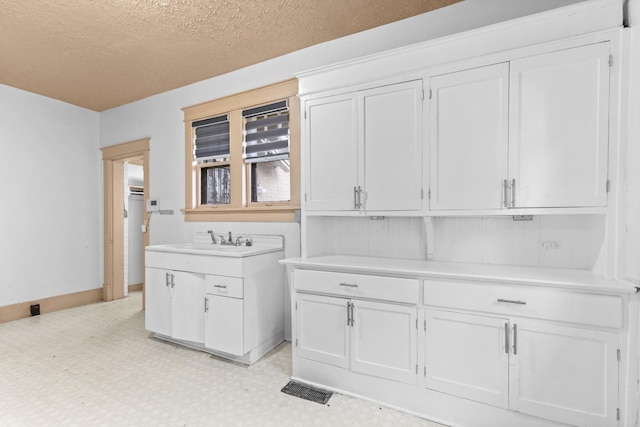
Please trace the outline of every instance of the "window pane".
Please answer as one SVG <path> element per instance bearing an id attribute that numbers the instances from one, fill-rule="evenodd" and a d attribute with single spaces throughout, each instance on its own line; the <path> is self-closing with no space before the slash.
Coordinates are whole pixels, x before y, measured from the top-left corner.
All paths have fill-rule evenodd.
<path id="1" fill-rule="evenodd" d="M 230 204 L 230 168 L 227 164 L 226 166 L 219 166 L 204 168 L 201 169 L 201 205 L 222 204 Z"/>
<path id="2" fill-rule="evenodd" d="M 276 160 L 267 162 L 254 163 L 250 165 L 251 169 L 251 202 L 267 202 L 290 201 L 290 165 L 289 160 Z"/>

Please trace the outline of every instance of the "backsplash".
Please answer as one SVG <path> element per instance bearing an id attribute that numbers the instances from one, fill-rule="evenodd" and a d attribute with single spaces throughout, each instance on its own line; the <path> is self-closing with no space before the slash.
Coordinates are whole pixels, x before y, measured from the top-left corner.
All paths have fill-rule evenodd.
<path id="1" fill-rule="evenodd" d="M 593 269 L 598 259 L 605 233 L 605 218 L 601 215 L 551 215 L 533 217 L 532 221 L 515 221 L 510 217 L 433 217 L 433 245 L 429 259 L 444 261 L 588 269 Z M 307 257 L 328 254 L 339 254 L 413 259 L 427 259 L 426 229 L 422 218 L 388 217 L 381 219 L 371 219 L 367 217 L 307 217 Z"/>
<path id="2" fill-rule="evenodd" d="M 480 263 L 574 268 L 591 270 L 595 266 L 605 234 L 605 218 L 601 215 L 555 215 L 553 216 L 534 216 L 532 221 L 513 221 L 511 217 L 446 217 L 434 218 L 434 260 Z"/>

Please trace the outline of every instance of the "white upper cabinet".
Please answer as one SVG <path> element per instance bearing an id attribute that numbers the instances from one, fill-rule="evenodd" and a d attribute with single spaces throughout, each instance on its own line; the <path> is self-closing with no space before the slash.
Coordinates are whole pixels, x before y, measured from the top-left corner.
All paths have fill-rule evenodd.
<path id="1" fill-rule="evenodd" d="M 609 81 L 609 43 L 601 43 L 512 61 L 511 65 L 510 140 L 509 166 L 510 176 L 515 182 L 510 203 L 514 207 L 588 207 L 607 206 L 606 192 L 608 139 Z"/>
<path id="2" fill-rule="evenodd" d="M 507 62 L 433 77 L 431 82 L 432 97 L 430 130 L 431 136 L 430 171 L 431 201 L 430 206 L 432 210 L 460 209 L 498 209 L 504 205 L 502 186 L 507 176 L 508 130 L 508 92 L 509 66 Z"/>
<path id="3" fill-rule="evenodd" d="M 359 93 L 358 104 L 361 108 L 359 122 L 362 127 L 360 142 L 363 160 L 359 182 L 364 183 L 363 188 L 364 193 L 360 197 L 361 208 L 368 211 L 388 210 L 397 211 L 421 210 L 422 206 L 422 80 L 370 89 Z"/>
<path id="4" fill-rule="evenodd" d="M 430 118 L 430 210 L 435 211 L 455 211 L 551 208 L 597 208 L 607 206 L 609 106 L 609 43 L 605 42 L 518 59 L 503 63 L 434 76 L 430 80 L 432 95 Z"/>
<path id="5" fill-rule="evenodd" d="M 423 188 L 422 169 L 422 114 L 423 93 L 422 80 L 416 80 L 339 95 L 308 100 L 305 104 L 306 125 L 305 163 L 306 169 L 305 206 L 308 211 L 349 211 L 365 213 L 369 211 L 420 211 L 422 207 Z"/>
<path id="6" fill-rule="evenodd" d="M 339 211 L 356 210 L 354 188 L 357 184 L 358 176 L 357 126 L 356 115 L 356 99 L 355 94 L 342 95 L 312 100 L 306 103 L 306 163 L 306 209 L 311 210 L 334 210 Z"/>

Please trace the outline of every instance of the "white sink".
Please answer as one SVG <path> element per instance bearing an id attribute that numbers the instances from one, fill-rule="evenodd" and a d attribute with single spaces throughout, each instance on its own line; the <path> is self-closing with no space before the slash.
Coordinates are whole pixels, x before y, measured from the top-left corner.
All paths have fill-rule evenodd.
<path id="1" fill-rule="evenodd" d="M 187 253 L 201 255 L 206 255 L 232 257 L 244 257 L 278 251 L 283 249 L 281 236 L 277 236 L 279 240 L 275 241 L 262 239 L 258 237 L 255 238 L 256 242 L 251 246 L 239 245 L 241 246 L 215 244 L 199 241 L 183 243 L 177 243 L 149 246 L 145 249 L 148 251 L 170 252 L 177 253 Z"/>

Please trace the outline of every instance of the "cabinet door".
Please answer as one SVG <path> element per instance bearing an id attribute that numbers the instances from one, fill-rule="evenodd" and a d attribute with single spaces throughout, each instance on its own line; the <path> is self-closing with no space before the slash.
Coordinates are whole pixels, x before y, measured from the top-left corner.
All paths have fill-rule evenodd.
<path id="1" fill-rule="evenodd" d="M 172 308 L 170 278 L 171 271 L 155 268 L 146 268 L 145 273 L 145 328 L 152 332 L 167 336 L 171 336 L 171 316 Z"/>
<path id="2" fill-rule="evenodd" d="M 175 271 L 173 281 L 173 291 L 171 317 L 172 329 L 172 337 L 178 339 L 200 343 L 204 343 L 204 296 L 205 278 L 203 274 L 199 274 L 179 271 Z"/>
<path id="3" fill-rule="evenodd" d="M 513 207 L 590 207 L 607 206 L 606 191 L 608 139 L 609 78 L 609 46 L 607 42 L 511 61 L 510 91 L 511 96 L 510 109 L 511 124 L 510 129 L 509 174 L 515 181 Z"/>
<path id="4" fill-rule="evenodd" d="M 297 293 L 297 352 L 298 356 L 323 363 L 340 367 L 349 368 L 349 347 L 347 299 Z"/>
<path id="5" fill-rule="evenodd" d="M 422 105 L 423 94 L 422 87 L 422 79 L 373 89 L 360 92 L 358 104 L 360 108 L 359 120 L 362 130 L 360 137 L 361 150 L 364 166 L 360 168 L 360 179 L 364 192 L 360 199 L 364 209 L 373 211 L 380 210 L 395 211 L 418 210 L 422 209 L 422 124 L 423 120 Z"/>
<path id="6" fill-rule="evenodd" d="M 393 304 L 362 301 L 352 301 L 353 307 L 353 325 L 351 329 L 352 342 L 351 363 L 351 369 L 354 371 L 411 384 L 417 384 L 417 311 L 416 307 L 410 307 Z"/>
<path id="7" fill-rule="evenodd" d="M 426 329 L 425 351 L 426 387 L 435 390 L 504 408 L 508 408 L 508 386 L 509 350 L 508 339 L 509 328 L 507 319 L 427 309 L 425 313 Z"/>
<path id="8" fill-rule="evenodd" d="M 355 94 L 350 94 L 312 100 L 306 102 L 306 143 L 303 148 L 306 167 L 306 209 L 311 210 L 356 210 L 354 190 L 357 186 L 358 172 L 357 131 Z"/>
<path id="9" fill-rule="evenodd" d="M 432 95 L 430 115 L 430 185 L 431 193 L 430 206 L 431 210 L 498 209 L 504 206 L 503 182 L 507 177 L 509 64 L 503 63 L 432 77 L 430 81 Z"/>
<path id="10" fill-rule="evenodd" d="M 616 411 L 618 399 L 618 364 L 617 360 L 618 338 L 615 333 L 560 326 L 542 322 L 519 320 L 514 323 L 513 351 L 510 384 L 510 405 L 512 410 L 577 426 L 617 426 Z"/>
<path id="11" fill-rule="evenodd" d="M 206 347 L 219 351 L 240 356 L 244 354 L 244 318 L 243 299 L 213 295 L 207 295 L 206 310 L 205 343 Z"/>

